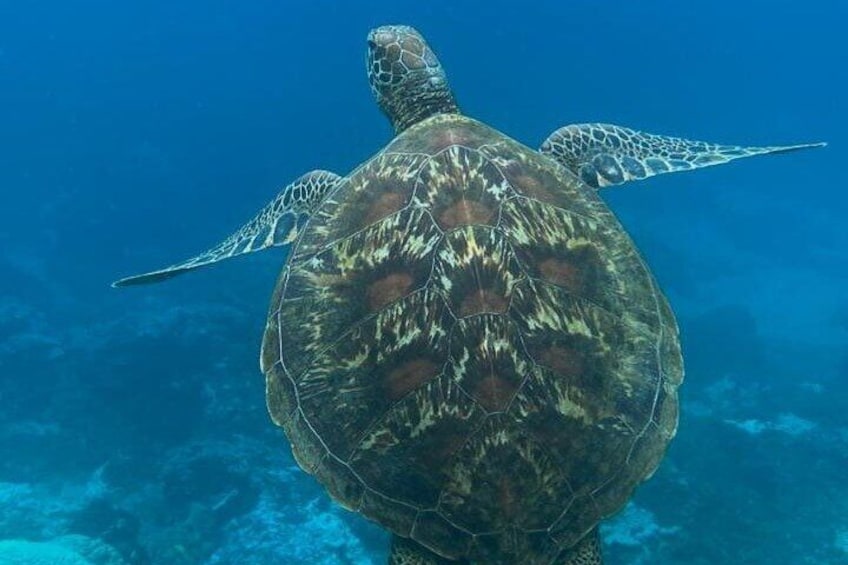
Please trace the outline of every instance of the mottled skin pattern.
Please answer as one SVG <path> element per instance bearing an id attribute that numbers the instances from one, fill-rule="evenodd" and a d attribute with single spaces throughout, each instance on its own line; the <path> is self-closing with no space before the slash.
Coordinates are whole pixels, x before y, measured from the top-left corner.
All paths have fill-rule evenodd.
<path id="1" fill-rule="evenodd" d="M 325 197 L 343 178 L 329 171 L 316 170 L 305 174 L 286 186 L 278 195 L 248 222 L 217 245 L 190 259 L 162 269 L 143 274 L 126 277 L 114 282 L 112 287 L 120 287 L 160 282 L 189 271 L 216 263 L 222 260 L 276 246 L 289 245 L 295 241 L 299 232 L 299 223 L 303 221 L 304 217 L 312 213 Z"/>
<path id="2" fill-rule="evenodd" d="M 262 351 L 271 415 L 289 436 L 297 462 L 321 481 L 338 501 L 446 558 L 485 563 L 568 563 L 584 535 L 595 536 L 596 523 L 620 509 L 637 485 L 655 470 L 677 426 L 676 389 L 683 376 L 676 324 L 666 302 L 627 235 L 596 193 L 554 162 L 474 120 L 455 114 L 433 117 L 413 126 L 342 182 L 306 224 L 276 288 Z"/>
<path id="3" fill-rule="evenodd" d="M 578 174 L 583 181 L 595 188 L 611 186 L 660 174 L 690 170 L 726 163 L 736 159 L 761 155 L 782 153 L 826 146 L 825 142 L 784 146 L 750 147 L 718 144 L 646 133 L 624 127 L 608 124 L 593 123 L 568 125 L 557 130 L 547 138 L 540 148 L 541 152 L 550 156 Z"/>
<path id="4" fill-rule="evenodd" d="M 378 104 L 392 123 L 398 134 L 412 125 L 438 113 L 457 113 L 458 109 L 452 91 L 448 88 L 445 74 L 436 56 L 421 35 L 413 27 L 397 25 L 377 28 L 369 33 L 366 67 L 372 92 Z"/>
<path id="5" fill-rule="evenodd" d="M 470 562 L 466 559 L 458 560 L 449 560 L 432 553 L 423 554 L 419 545 L 407 538 L 402 538 L 394 535 L 392 542 L 390 559 L 388 565 L 466 565 Z M 575 547 L 570 550 L 566 560 L 561 562 L 561 565 L 602 565 L 601 556 L 600 539 L 596 530 L 585 537 Z"/>

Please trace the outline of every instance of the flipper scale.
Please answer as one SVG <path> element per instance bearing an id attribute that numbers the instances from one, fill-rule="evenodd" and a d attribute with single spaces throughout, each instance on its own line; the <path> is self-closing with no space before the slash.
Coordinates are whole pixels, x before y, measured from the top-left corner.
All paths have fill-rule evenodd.
<path id="1" fill-rule="evenodd" d="M 328 193 L 341 181 L 342 177 L 328 171 L 316 170 L 305 174 L 284 188 L 277 197 L 256 214 L 252 219 L 220 243 L 200 254 L 187 260 L 162 269 L 123 278 L 113 283 L 112 287 L 122 287 L 160 282 L 189 271 L 233 257 L 266 249 L 272 247 L 291 244 L 297 236 L 299 220 L 305 215 L 311 214 Z"/>
<path id="2" fill-rule="evenodd" d="M 658 174 L 696 169 L 726 163 L 740 158 L 788 152 L 826 146 L 825 142 L 780 146 L 749 147 L 717 144 L 640 132 L 629 128 L 608 124 L 593 123 L 568 125 L 557 130 L 546 139 L 539 150 L 570 170 L 594 188 L 601 188 L 650 177 Z"/>

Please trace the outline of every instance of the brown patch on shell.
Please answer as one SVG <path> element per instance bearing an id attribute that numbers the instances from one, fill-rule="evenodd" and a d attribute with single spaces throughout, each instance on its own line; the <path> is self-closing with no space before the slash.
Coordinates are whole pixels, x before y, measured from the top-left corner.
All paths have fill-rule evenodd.
<path id="1" fill-rule="evenodd" d="M 540 352 L 539 357 L 539 362 L 565 377 L 572 378 L 581 377 L 584 373 L 586 368 L 583 356 L 580 352 L 572 348 L 553 345 Z"/>
<path id="2" fill-rule="evenodd" d="M 410 196 L 396 192 L 386 192 L 380 196 L 378 200 L 373 205 L 369 207 L 365 216 L 365 225 L 371 224 L 402 209 L 407 203 Z"/>
<path id="3" fill-rule="evenodd" d="M 407 361 L 397 366 L 388 373 L 384 383 L 387 396 L 393 401 L 401 398 L 413 390 L 418 388 L 439 374 L 441 369 L 438 365 L 429 359 L 422 358 Z"/>
<path id="4" fill-rule="evenodd" d="M 426 468 L 433 469 L 441 469 L 450 459 L 464 444 L 468 436 L 464 434 L 454 433 L 445 433 L 429 446 L 427 450 L 420 454 L 419 460 Z"/>
<path id="5" fill-rule="evenodd" d="M 451 206 L 442 211 L 438 218 L 438 223 L 440 228 L 447 230 L 460 226 L 482 224 L 488 224 L 495 213 L 493 209 L 482 202 L 460 199 Z"/>
<path id="6" fill-rule="evenodd" d="M 585 273 L 572 262 L 553 257 L 543 261 L 539 265 L 539 270 L 544 279 L 560 286 L 576 294 L 583 294 L 585 283 Z"/>
<path id="7" fill-rule="evenodd" d="M 366 292 L 369 310 L 373 312 L 378 310 L 390 303 L 406 295 L 409 291 L 414 281 L 412 276 L 407 273 L 392 273 L 369 284 Z"/>
<path id="8" fill-rule="evenodd" d="M 549 204 L 589 217 L 596 217 L 599 211 L 597 195 L 569 172 L 552 162 L 546 163 L 546 159 L 531 159 L 526 155 L 514 155 L 510 153 L 511 147 L 508 145 L 491 150 L 490 154 L 499 164 L 504 175 L 517 193 L 537 201 Z"/>
<path id="9" fill-rule="evenodd" d="M 545 194 L 549 194 L 549 191 L 545 190 L 537 177 L 526 174 L 518 173 L 512 179 L 515 185 L 531 194 L 537 194 L 544 189 Z"/>
<path id="10" fill-rule="evenodd" d="M 474 397 L 488 412 L 495 412 L 504 410 L 512 399 L 518 388 L 517 383 L 491 375 L 477 381 L 474 393 Z"/>
<path id="11" fill-rule="evenodd" d="M 559 188 L 559 183 L 553 182 L 549 176 L 544 176 L 540 175 L 538 170 L 534 169 L 528 169 L 527 166 L 515 160 L 510 160 L 503 168 L 504 173 L 512 185 L 518 192 L 532 198 L 540 200 L 544 202 L 553 203 L 559 200 L 550 190 L 549 186 Z M 531 170 L 534 174 L 529 174 Z"/>
<path id="12" fill-rule="evenodd" d="M 462 129 L 447 128 L 437 132 L 432 137 L 432 146 L 434 153 L 439 152 L 449 147 L 456 146 L 464 146 L 473 144 L 473 136 L 468 132 Z"/>
<path id="13" fill-rule="evenodd" d="M 419 132 L 415 126 L 411 127 L 408 134 L 399 135 L 386 149 L 387 152 L 398 152 L 434 155 L 449 147 L 459 145 L 472 149 L 477 149 L 484 143 L 490 141 L 494 131 L 484 125 L 457 114 L 445 114 L 430 118 L 424 126 L 424 131 Z"/>
<path id="14" fill-rule="evenodd" d="M 498 481 L 497 492 L 498 503 L 501 513 L 503 521 L 512 521 L 517 514 L 517 506 L 522 502 L 517 499 L 515 489 L 512 481 L 509 476 L 505 476 Z"/>
<path id="15" fill-rule="evenodd" d="M 471 316 L 476 314 L 485 313 L 505 313 L 508 307 L 508 302 L 507 298 L 497 293 L 487 289 L 477 289 L 468 294 L 461 303 L 459 314 L 463 317 Z"/>
<path id="16" fill-rule="evenodd" d="M 530 197 L 539 200 L 543 202 L 556 204 L 561 206 L 564 205 L 561 196 L 551 191 L 546 184 L 542 183 L 538 178 L 528 175 L 519 175 L 515 178 L 510 180 L 514 183 L 513 185 L 518 190 Z"/>

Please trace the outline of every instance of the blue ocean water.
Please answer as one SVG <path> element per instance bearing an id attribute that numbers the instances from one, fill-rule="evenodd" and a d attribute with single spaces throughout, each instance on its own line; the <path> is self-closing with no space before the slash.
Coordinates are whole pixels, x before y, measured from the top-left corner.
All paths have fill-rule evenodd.
<path id="1" fill-rule="evenodd" d="M 267 415 L 257 357 L 268 301 L 285 252 L 275 250 L 175 279 L 166 284 L 118 291 L 108 285 L 118 277 L 174 262 L 202 250 L 243 223 L 286 183 L 313 167 L 346 173 L 387 143 L 393 131 L 372 100 L 364 70 L 365 34 L 375 25 L 406 22 L 419 28 L 440 55 L 463 110 L 533 147 L 565 123 L 605 121 L 654 132 L 729 143 L 765 145 L 825 140 L 830 147 L 660 177 L 607 190 L 602 194 L 636 241 L 678 314 L 687 366 L 679 432 L 658 472 L 604 529 L 606 558 L 609 564 L 848 563 L 848 257 L 846 145 L 847 5 L 840 1 L 591 2 L 362 2 L 119 2 L 35 0 L 0 4 L 0 440 L 0 563 L 220 564 L 237 563 L 382 563 L 387 556 L 387 537 L 378 527 L 333 505 L 313 480 L 297 469 L 284 439 Z"/>

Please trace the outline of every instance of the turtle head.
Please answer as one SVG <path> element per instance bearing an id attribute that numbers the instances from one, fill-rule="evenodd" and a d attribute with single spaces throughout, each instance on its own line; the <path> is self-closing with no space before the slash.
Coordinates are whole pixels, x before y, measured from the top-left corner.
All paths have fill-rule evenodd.
<path id="1" fill-rule="evenodd" d="M 414 124 L 434 115 L 446 113 L 458 113 L 458 109 L 443 69 L 437 58 L 424 39 L 414 28 L 408 26 L 390 25 L 373 29 L 368 36 L 367 69 L 371 88 L 381 109 L 389 118 L 398 134 Z"/>

